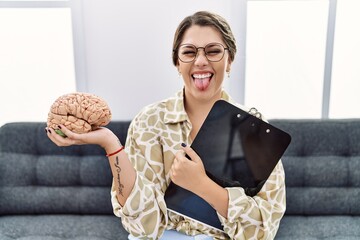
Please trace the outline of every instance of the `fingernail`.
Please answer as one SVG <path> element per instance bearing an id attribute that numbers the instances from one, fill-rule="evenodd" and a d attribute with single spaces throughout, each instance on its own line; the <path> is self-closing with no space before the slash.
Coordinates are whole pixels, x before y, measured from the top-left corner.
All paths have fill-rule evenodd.
<path id="1" fill-rule="evenodd" d="M 61 129 L 61 127 L 62 126 L 58 125 L 58 128 Z"/>
<path id="2" fill-rule="evenodd" d="M 181 143 L 182 148 L 183 147 L 186 147 L 187 145 L 185 143 Z"/>

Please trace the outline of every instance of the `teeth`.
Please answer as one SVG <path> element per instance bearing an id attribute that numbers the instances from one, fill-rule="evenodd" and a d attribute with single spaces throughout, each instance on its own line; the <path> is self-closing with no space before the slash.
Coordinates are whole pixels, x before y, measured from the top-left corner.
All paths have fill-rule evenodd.
<path id="1" fill-rule="evenodd" d="M 211 77 L 211 73 L 208 73 L 204 74 L 193 74 L 194 79 L 195 78 L 198 78 L 202 79 L 203 78 L 207 78 Z"/>

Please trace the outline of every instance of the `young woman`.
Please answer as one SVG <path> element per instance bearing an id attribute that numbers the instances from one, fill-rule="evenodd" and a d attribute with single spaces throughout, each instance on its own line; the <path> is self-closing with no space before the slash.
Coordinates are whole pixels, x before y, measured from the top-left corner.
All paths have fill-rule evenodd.
<path id="1" fill-rule="evenodd" d="M 108 157 L 113 176 L 112 201 L 115 215 L 121 218 L 123 225 L 130 234 L 129 239 L 273 239 L 285 210 L 285 190 L 283 165 L 280 161 L 258 194 L 253 197 L 247 196 L 241 187 L 224 188 L 218 185 L 207 176 L 201 159 L 190 146 L 215 101 L 222 99 L 236 104 L 222 88 L 224 79 L 230 72 L 236 51 L 235 39 L 227 22 L 219 15 L 202 11 L 187 17 L 181 22 L 176 31 L 173 46 L 173 62 L 184 82 L 183 89 L 170 98 L 145 107 L 132 121 L 124 148 L 116 136 L 106 127 L 84 134 L 75 134 L 62 126 L 58 126 L 69 137 L 63 138 L 55 133 L 53 129 L 47 129 L 49 138 L 59 146 L 67 146 L 77 144 L 97 144 L 104 148 Z M 203 198 L 216 210 L 224 231 L 222 232 L 168 211 L 164 199 L 164 194 L 171 181 Z M 185 153 L 193 160 L 191 162 L 185 157 Z"/>

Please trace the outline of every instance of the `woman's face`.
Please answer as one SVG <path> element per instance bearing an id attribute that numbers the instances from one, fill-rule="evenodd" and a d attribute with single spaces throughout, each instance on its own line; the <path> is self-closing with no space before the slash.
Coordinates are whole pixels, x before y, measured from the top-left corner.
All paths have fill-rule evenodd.
<path id="1" fill-rule="evenodd" d="M 228 52 L 226 49 L 222 59 L 217 62 L 212 62 L 207 59 L 203 48 L 200 48 L 194 61 L 187 63 L 178 60 L 178 64 L 177 67 L 179 72 L 182 76 L 185 86 L 185 97 L 187 102 L 193 100 L 202 102 L 215 101 L 221 98 L 221 94 L 222 84 L 226 73 L 230 68 L 231 63 Z M 203 26 L 193 25 L 184 33 L 183 40 L 180 45 L 191 44 L 197 47 L 204 47 L 210 43 L 221 43 L 225 48 L 227 47 L 223 41 L 220 33 L 214 28 L 207 26 Z"/>

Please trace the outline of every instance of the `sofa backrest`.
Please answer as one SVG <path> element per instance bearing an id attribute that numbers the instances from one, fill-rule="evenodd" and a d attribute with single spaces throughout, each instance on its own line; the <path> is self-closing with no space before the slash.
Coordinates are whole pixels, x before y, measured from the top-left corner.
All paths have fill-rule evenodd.
<path id="1" fill-rule="evenodd" d="M 275 120 L 269 121 L 274 125 L 288 132 L 292 137 L 292 142 L 282 158 L 286 176 L 287 196 L 287 209 L 286 214 L 295 215 L 360 215 L 360 119 L 349 119 L 347 120 Z"/>
<path id="2" fill-rule="evenodd" d="M 110 189 L 112 178 L 108 162 L 103 149 L 95 145 L 63 147 L 58 147 L 47 138 L 45 131 L 46 123 L 34 122 L 5 123 L 0 129 L 0 214 L 42 214 L 46 213 L 107 214 L 112 214 L 112 210 L 110 198 Z M 126 121 L 122 122 L 110 122 L 108 127 L 114 131 L 124 144 L 128 127 L 130 122 Z"/>
<path id="3" fill-rule="evenodd" d="M 44 129 L 46 123 L 10 123 L 0 127 L 0 214 L 83 213 L 106 214 L 112 214 L 110 198 L 110 187 L 112 178 L 104 150 L 96 146 L 84 146 L 58 147 L 47 138 Z M 338 214 L 360 215 L 360 119 L 348 120 L 270 120 L 270 123 L 291 134 L 292 142 L 282 158 L 286 176 L 287 196 L 287 215 L 323 215 Z M 124 144 L 130 121 L 114 121 L 107 126 L 114 131 Z"/>

